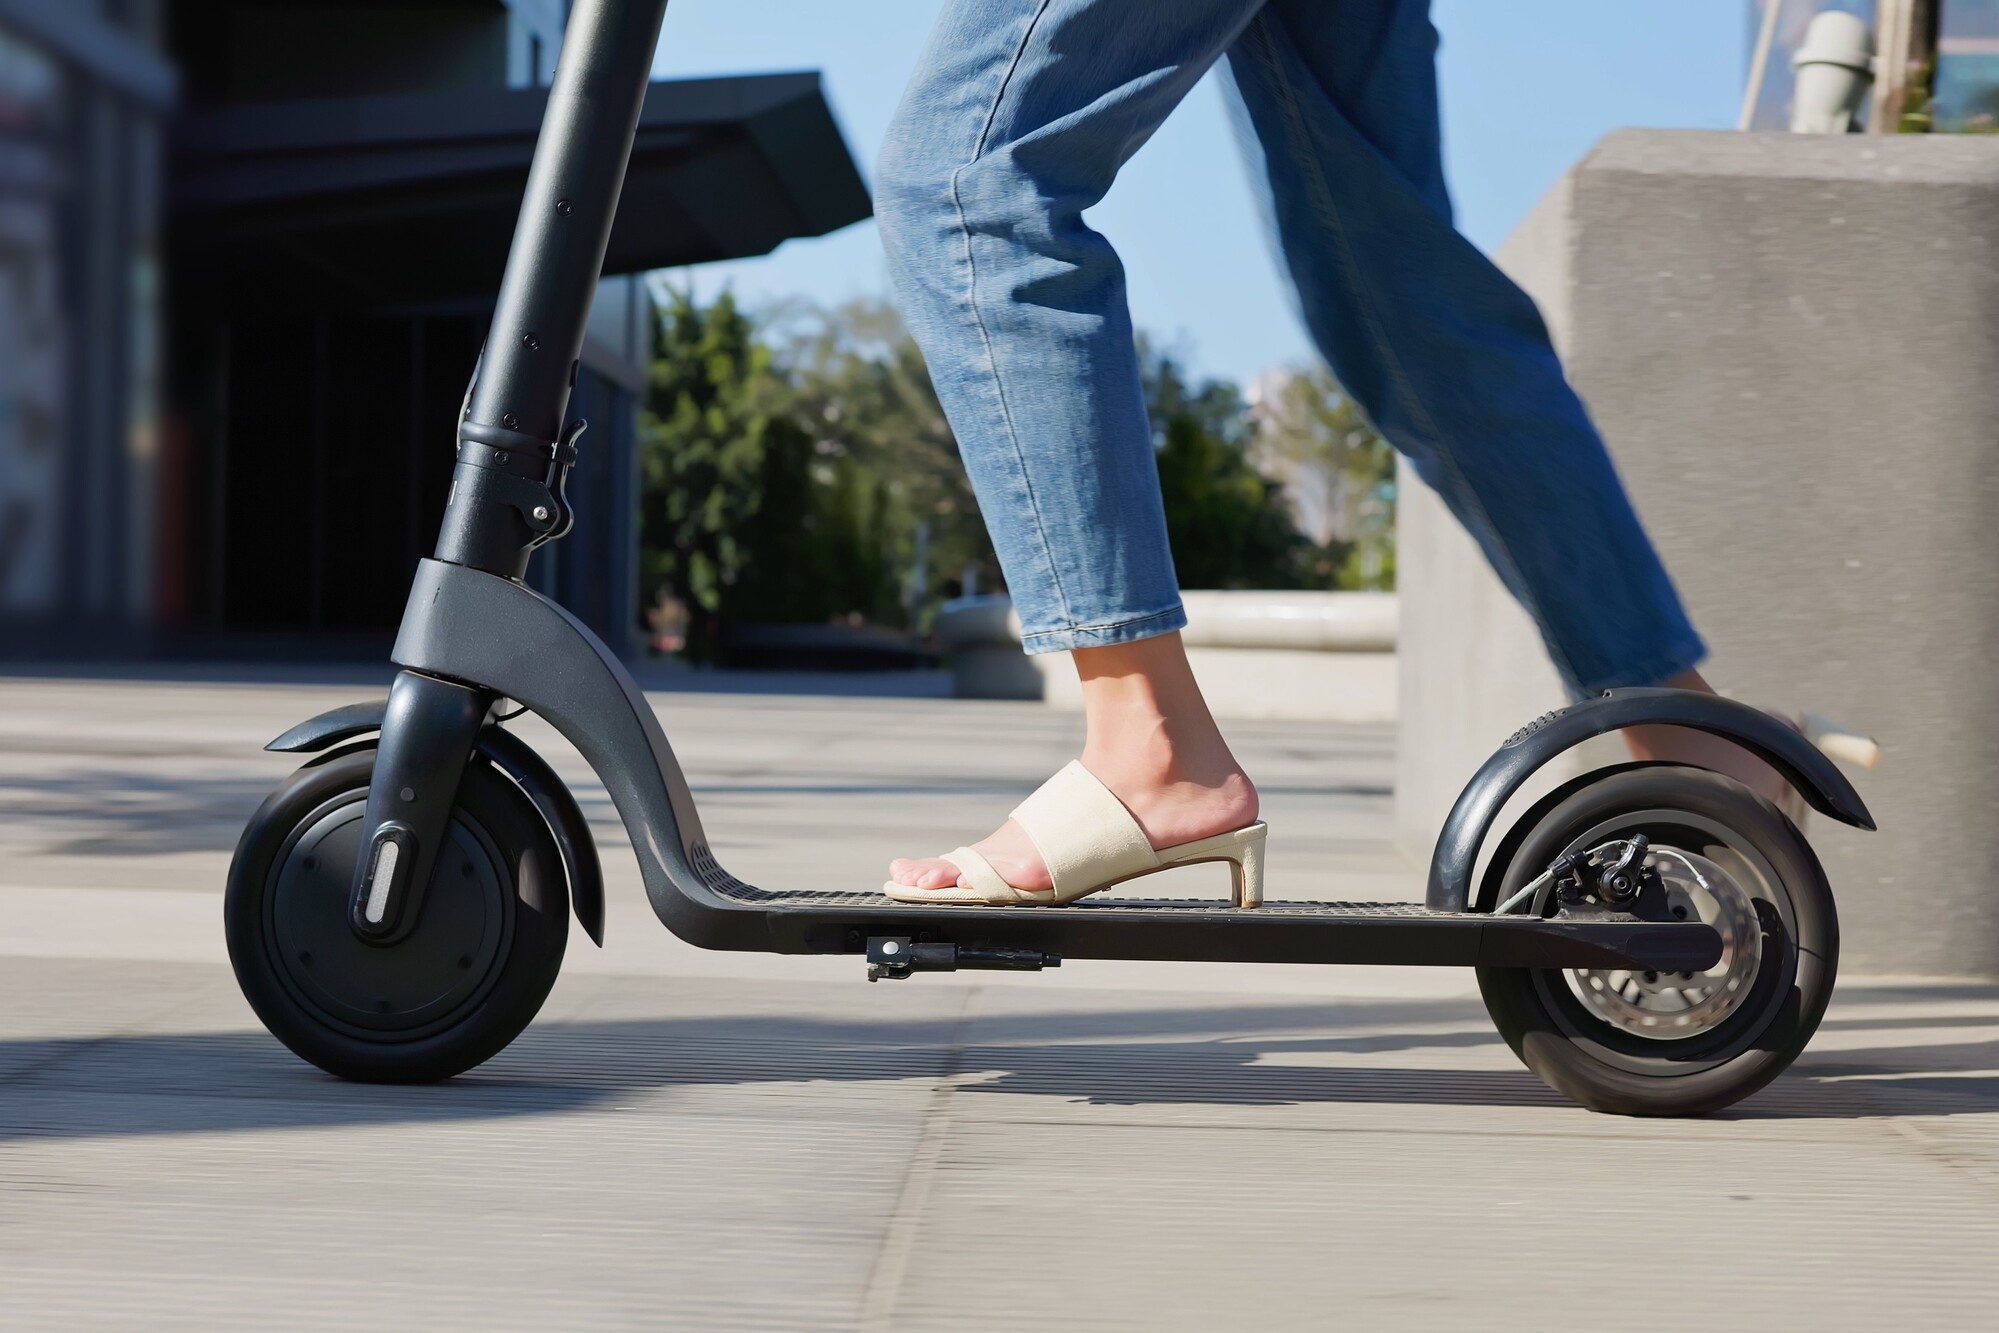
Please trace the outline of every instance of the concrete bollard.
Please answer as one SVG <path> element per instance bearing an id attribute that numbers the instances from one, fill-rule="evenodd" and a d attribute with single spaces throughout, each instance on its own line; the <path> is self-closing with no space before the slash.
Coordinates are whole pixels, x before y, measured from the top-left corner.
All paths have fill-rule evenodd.
<path id="1" fill-rule="evenodd" d="M 1839 894 L 1846 961 L 1852 971 L 1999 975 L 1999 822 L 1999 698 L 1990 679 L 1999 648 L 1999 320 L 1999 140 L 1969 136 L 1814 136 L 1625 130 L 1607 137 L 1551 194 L 1500 252 L 1501 263 L 1534 295 L 1713 656 L 1705 670 L 1718 688 L 1770 708 L 1820 711 L 1881 741 L 1881 767 L 1854 777 L 1881 824 L 1875 835 L 1816 820 L 1809 832 Z M 1404 473 L 1398 551 L 1403 613 L 1397 828 L 1404 847 L 1425 857 L 1456 789 L 1512 727 L 1562 700 L 1536 634 L 1436 499 Z"/>

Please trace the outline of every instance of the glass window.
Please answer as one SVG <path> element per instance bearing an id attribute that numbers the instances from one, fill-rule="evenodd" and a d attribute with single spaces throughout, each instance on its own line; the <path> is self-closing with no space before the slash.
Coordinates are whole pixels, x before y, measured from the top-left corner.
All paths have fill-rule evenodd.
<path id="1" fill-rule="evenodd" d="M 1999 132 L 1999 0 L 1947 0 L 1942 9 L 1933 100 L 1933 127 L 1940 131 L 1990 133 Z"/>
<path id="2" fill-rule="evenodd" d="M 63 202 L 59 147 L 66 101 L 62 68 L 23 39 L 0 26 L 0 612 L 31 613 L 56 611 L 58 579 L 58 526 L 65 341 L 60 243 Z"/>

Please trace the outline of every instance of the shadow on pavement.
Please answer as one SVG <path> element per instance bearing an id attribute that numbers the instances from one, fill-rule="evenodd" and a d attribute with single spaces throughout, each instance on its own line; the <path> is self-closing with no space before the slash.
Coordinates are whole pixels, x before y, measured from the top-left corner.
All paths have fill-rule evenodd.
<path id="1" fill-rule="evenodd" d="M 983 1015 L 971 1019 L 845 1020 L 781 1016 L 727 1016 L 538 1024 L 498 1058 L 470 1075 L 429 1088 L 343 1084 L 298 1061 L 263 1032 L 137 1035 L 101 1039 L 0 1041 L 0 1140 L 455 1121 L 553 1114 L 616 1106 L 631 1094 L 685 1087 L 955 1079 L 962 1095 L 1023 1094 L 1104 1106 L 1257 1107 L 1349 1103 L 1564 1109 L 1568 1103 L 1511 1060 L 1488 1030 L 1381 1031 L 1385 1027 L 1448 1029 L 1484 1023 L 1478 1005 L 1458 1000 L 1370 1003 L 1363 1033 L 1339 1035 L 1325 1005 Z M 1943 1116 L 1999 1111 L 1999 1041 L 1809 1054 L 1796 1071 L 1728 1115 L 1735 1120 Z"/>
<path id="2" fill-rule="evenodd" d="M 44 855 L 113 856 L 232 850 L 241 836 L 242 826 L 271 789 L 272 781 L 261 777 L 152 776 L 123 768 L 106 768 L 0 781 L 0 818 L 18 819 L 24 827 L 62 829 L 74 836 L 56 837 L 38 850 Z"/>
<path id="3" fill-rule="evenodd" d="M 0 778 L 0 817 L 75 830 L 75 836 L 58 838 L 37 849 L 44 855 L 111 856 L 233 850 L 248 819 L 279 779 L 268 776 L 210 777 L 181 773 L 159 776 L 108 765 L 30 778 Z M 942 773 L 917 775 L 894 784 L 860 780 L 805 782 L 696 781 L 696 801 L 715 802 L 736 798 L 772 799 L 803 797 L 883 802 L 892 800 L 990 798 L 996 803 L 1019 800 L 1035 788 L 1032 781 L 1011 782 Z M 1266 797 L 1387 797 L 1392 789 L 1380 785 L 1326 783 L 1307 786 L 1269 784 L 1261 789 Z M 579 783 L 578 799 L 596 823 L 617 825 L 617 812 L 596 782 Z M 238 748 L 204 752 L 209 756 L 242 757 Z"/>

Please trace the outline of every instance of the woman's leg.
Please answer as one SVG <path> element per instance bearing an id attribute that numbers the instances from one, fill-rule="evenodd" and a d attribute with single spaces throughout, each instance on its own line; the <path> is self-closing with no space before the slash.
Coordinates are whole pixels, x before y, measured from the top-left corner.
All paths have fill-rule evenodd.
<path id="1" fill-rule="evenodd" d="M 1029 652 L 1075 651 L 1086 707 L 1085 765 L 1125 803 L 1157 846 L 1236 828 L 1254 818 L 1255 793 L 1224 745 L 1192 680 L 1176 632 L 1184 623 L 1167 538 L 1120 263 L 1108 241 L 1082 220 L 1125 163 L 1236 37 L 1262 0 L 949 0 L 877 160 L 876 211 L 899 303 L 928 364 L 1001 559 Z M 977 847 L 1018 888 L 1046 887 L 1048 876 L 1030 842 L 1011 824 Z M 894 864 L 898 881 L 933 888 L 957 882 L 957 868 L 935 859 Z"/>
<path id="2" fill-rule="evenodd" d="M 1566 687 L 1578 698 L 1615 686 L 1667 684 L 1708 689 L 1693 668 L 1706 652 L 1621 486 L 1603 443 L 1566 379 L 1534 302 L 1454 229 L 1442 168 L 1435 67 L 1436 37 L 1425 0 L 1381 0 L 1365 5 L 1274 0 L 1252 18 L 1229 53 L 1227 70 L 1262 157 L 1253 165 L 1312 337 L 1339 379 L 1478 541 L 1495 571 L 1534 618 Z M 1732 745 L 1674 728 L 1646 728 L 1628 736 L 1637 755 L 1719 767 L 1773 796 L 1783 789 L 1775 772 Z"/>
<path id="3" fill-rule="evenodd" d="M 1253 18 L 1229 54 L 1228 72 L 1263 154 L 1257 167 L 1308 328 L 1337 377 L 1479 542 L 1496 571 L 1536 620 L 1565 685 L 1579 697 L 1613 686 L 1657 682 L 1693 667 L 1704 651 L 1620 484 L 1601 440 L 1566 380 L 1534 303 L 1454 228 L 1443 178 L 1434 67 L 1435 36 L 1424 0 L 1380 0 L 1364 5 L 1275 0 Z"/>

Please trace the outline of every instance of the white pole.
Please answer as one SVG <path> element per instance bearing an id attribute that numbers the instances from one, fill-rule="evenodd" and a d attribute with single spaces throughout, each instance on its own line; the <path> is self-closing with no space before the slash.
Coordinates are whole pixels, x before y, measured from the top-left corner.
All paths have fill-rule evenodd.
<path id="1" fill-rule="evenodd" d="M 1915 6 L 1911 0 L 1878 0 L 1876 25 L 1877 35 L 1878 71 L 1873 90 L 1868 129 L 1871 134 L 1896 133 L 1900 125 L 1890 123 L 1892 107 L 1897 121 L 1909 81 Z"/>
<path id="2" fill-rule="evenodd" d="M 1777 26 L 1784 0 L 1765 0 L 1765 10 L 1756 45 L 1752 57 L 1751 66 L 1738 121 L 1738 131 L 1748 131 L 1751 127 L 1771 56 Z"/>

